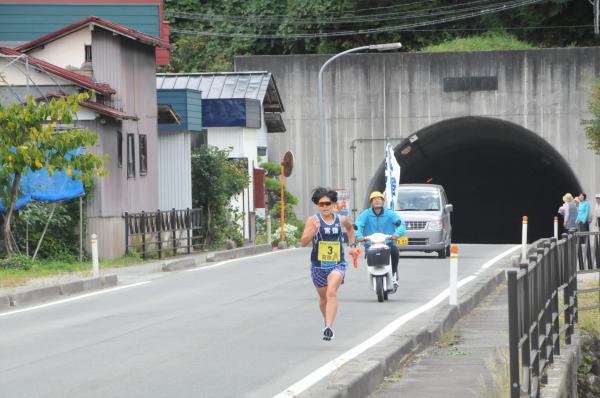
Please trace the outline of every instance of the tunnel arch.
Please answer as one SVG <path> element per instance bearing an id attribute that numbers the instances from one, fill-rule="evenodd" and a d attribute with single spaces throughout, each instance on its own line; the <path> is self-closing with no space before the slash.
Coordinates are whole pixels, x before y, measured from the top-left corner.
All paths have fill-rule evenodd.
<path id="1" fill-rule="evenodd" d="M 570 166 L 559 152 L 541 137 L 519 125 L 503 120 L 485 117 L 462 117 L 442 121 L 431 125 L 413 134 L 394 148 L 394 152 L 401 167 L 401 183 L 430 183 L 443 185 L 450 201 L 455 207 L 452 217 L 453 241 L 459 243 L 501 243 L 520 242 L 521 226 L 521 217 L 526 214 L 529 218 L 529 241 L 553 235 L 552 220 L 562 202 L 562 197 L 567 191 L 576 194 L 581 193 L 581 187 Z M 369 190 L 384 190 L 384 163 L 383 161 L 369 184 Z"/>

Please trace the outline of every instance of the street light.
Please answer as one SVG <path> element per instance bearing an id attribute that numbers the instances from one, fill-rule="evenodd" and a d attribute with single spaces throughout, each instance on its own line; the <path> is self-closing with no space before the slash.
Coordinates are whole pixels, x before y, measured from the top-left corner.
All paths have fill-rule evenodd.
<path id="1" fill-rule="evenodd" d="M 325 62 L 320 69 L 318 77 L 318 95 L 320 124 L 320 178 L 321 186 L 326 186 L 325 167 L 325 147 L 326 143 L 325 138 L 324 106 L 323 91 L 323 72 L 327 65 L 336 59 L 346 54 L 366 50 L 388 51 L 398 49 L 402 47 L 401 43 L 392 43 L 372 45 L 359 47 L 347 50 L 335 55 Z"/>

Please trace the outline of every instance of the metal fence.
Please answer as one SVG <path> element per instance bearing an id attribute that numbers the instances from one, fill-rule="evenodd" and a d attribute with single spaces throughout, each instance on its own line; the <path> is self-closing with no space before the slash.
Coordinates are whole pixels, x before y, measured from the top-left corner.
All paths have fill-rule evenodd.
<path id="1" fill-rule="evenodd" d="M 534 254 L 520 263 L 518 268 L 507 270 L 509 318 L 509 346 L 510 368 L 511 398 L 525 397 L 539 397 L 541 384 L 546 382 L 545 370 L 554 360 L 554 355 L 560 355 L 560 336 L 564 335 L 566 345 L 571 343 L 571 339 L 578 316 L 577 303 L 577 239 L 573 231 L 563 235 L 559 241 L 554 238 L 542 240 L 538 245 Z M 560 318 L 561 310 L 560 303 L 564 317 L 562 328 Z M 560 300 L 560 288 L 564 290 Z"/>
<path id="2" fill-rule="evenodd" d="M 151 212 L 129 213 L 124 214 L 125 226 L 126 254 L 133 250 L 137 250 L 144 259 L 149 255 L 155 254 L 160 258 L 181 253 L 191 253 L 194 248 L 201 248 L 206 234 L 206 225 L 201 208 L 195 209 L 176 210 Z"/>
<path id="3" fill-rule="evenodd" d="M 586 231 L 584 232 L 576 232 L 575 235 L 577 239 L 577 249 L 578 271 L 583 272 L 589 271 L 596 272 L 600 269 L 600 231 L 592 232 Z"/>

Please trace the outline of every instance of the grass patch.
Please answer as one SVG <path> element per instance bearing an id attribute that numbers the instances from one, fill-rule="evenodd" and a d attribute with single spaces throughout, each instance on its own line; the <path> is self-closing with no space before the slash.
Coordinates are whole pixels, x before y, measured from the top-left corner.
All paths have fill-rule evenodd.
<path id="1" fill-rule="evenodd" d="M 481 378 L 480 383 L 479 396 L 483 398 L 510 398 L 510 371 L 508 350 L 505 348 L 500 349 L 496 349 L 492 356 L 486 359 L 485 363 L 490 375 L 490 379 Z"/>
<path id="2" fill-rule="evenodd" d="M 84 273 L 87 271 L 91 276 L 92 266 L 91 261 L 83 262 L 79 262 L 75 260 L 44 260 L 32 262 L 30 269 L 26 270 L 22 269 L 0 269 L 0 288 L 10 288 L 26 284 L 30 280 L 37 278 L 53 276 L 76 272 Z M 119 258 L 110 260 L 104 260 L 100 262 L 100 268 L 102 269 L 125 266 L 147 262 L 136 256 L 124 256 Z"/>
<path id="3" fill-rule="evenodd" d="M 529 43 L 519 40 L 514 36 L 505 32 L 488 32 L 481 35 L 455 39 L 436 45 L 425 47 L 420 52 L 459 52 L 482 51 L 505 50 L 531 49 L 536 47 Z"/>
<path id="4" fill-rule="evenodd" d="M 592 310 L 579 311 L 579 321 L 578 325 L 581 330 L 585 332 L 596 336 L 600 336 L 600 308 L 590 309 Z M 592 291 L 588 292 L 578 292 L 578 307 L 582 308 L 600 305 L 599 292 L 597 291 Z M 579 287 L 581 289 L 599 288 L 599 282 L 594 280 L 583 281 Z"/>
<path id="5" fill-rule="evenodd" d="M 460 340 L 460 336 L 456 330 L 455 329 L 451 329 L 445 332 L 444 332 L 440 338 L 436 343 L 435 341 L 435 346 L 439 348 L 448 348 L 457 344 Z"/>

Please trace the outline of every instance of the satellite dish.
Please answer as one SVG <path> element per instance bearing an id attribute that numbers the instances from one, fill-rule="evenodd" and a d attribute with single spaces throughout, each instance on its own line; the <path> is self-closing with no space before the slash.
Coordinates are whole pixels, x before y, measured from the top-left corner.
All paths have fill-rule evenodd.
<path id="1" fill-rule="evenodd" d="M 284 156 L 283 159 L 282 163 L 284 167 L 284 173 L 285 177 L 289 177 L 290 176 L 293 169 L 294 159 L 293 153 L 291 151 L 287 151 Z"/>

